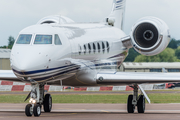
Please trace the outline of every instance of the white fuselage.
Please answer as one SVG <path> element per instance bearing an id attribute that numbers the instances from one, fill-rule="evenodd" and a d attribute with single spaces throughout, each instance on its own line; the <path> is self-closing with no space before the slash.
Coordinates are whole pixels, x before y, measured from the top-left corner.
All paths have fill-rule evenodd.
<path id="1" fill-rule="evenodd" d="M 53 82 L 54 84 L 58 84 L 57 81 L 63 80 L 63 85 L 78 86 L 84 86 L 91 85 L 95 86 L 97 82 L 93 79 L 96 77 L 97 72 L 112 66 L 119 66 L 123 61 L 127 55 L 128 49 L 124 47 L 121 41 L 121 38 L 126 36 L 124 32 L 117 28 L 102 24 L 65 24 L 61 25 L 57 24 L 44 24 L 40 25 L 36 25 L 28 27 L 21 31 L 19 35 L 32 35 L 32 37 L 29 44 L 17 44 L 17 39 L 13 47 L 11 55 L 11 65 L 13 70 L 17 77 L 26 82 Z M 35 44 L 35 40 L 37 35 L 52 35 L 52 44 Z M 55 35 L 58 35 L 62 44 L 60 45 L 55 45 Z"/>

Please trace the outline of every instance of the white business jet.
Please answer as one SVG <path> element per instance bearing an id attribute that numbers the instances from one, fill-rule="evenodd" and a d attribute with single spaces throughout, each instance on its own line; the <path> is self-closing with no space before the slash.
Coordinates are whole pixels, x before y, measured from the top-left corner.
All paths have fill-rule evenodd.
<path id="1" fill-rule="evenodd" d="M 50 94 L 44 95 L 44 85 L 61 85 L 79 87 L 89 86 L 124 85 L 129 85 L 134 89 L 132 95 L 129 95 L 127 102 L 127 109 L 128 113 L 134 113 L 135 107 L 137 106 L 138 113 L 145 113 L 145 97 L 150 103 L 150 101 L 144 90 L 142 89 L 141 84 L 146 83 L 157 83 L 176 82 L 180 82 L 180 75 L 171 73 L 135 73 L 117 72 L 117 69 L 112 70 L 111 68 L 116 68 L 120 66 L 128 54 L 128 50 L 133 47 L 138 52 L 144 55 L 149 56 L 155 55 L 161 53 L 166 48 L 169 43 L 170 39 L 169 29 L 165 22 L 155 17 L 145 17 L 136 22 L 132 27 L 130 35 L 127 35 L 122 31 L 125 5 L 126 0 L 113 0 L 113 5 L 112 10 L 109 16 L 105 18 L 103 22 L 97 23 L 76 23 L 72 20 L 63 16 L 49 16 L 42 19 L 35 25 L 26 28 L 21 31 L 12 49 L 10 61 L 11 63 L 12 71 L 0 71 L 0 80 L 10 81 L 31 83 L 32 89 L 26 99 L 30 98 L 29 103 L 25 108 L 25 114 L 28 116 L 40 116 L 41 112 L 41 107 L 43 106 L 45 112 L 50 112 L 52 107 L 52 98 Z M 138 96 L 138 89 L 139 89 L 144 93 Z"/>

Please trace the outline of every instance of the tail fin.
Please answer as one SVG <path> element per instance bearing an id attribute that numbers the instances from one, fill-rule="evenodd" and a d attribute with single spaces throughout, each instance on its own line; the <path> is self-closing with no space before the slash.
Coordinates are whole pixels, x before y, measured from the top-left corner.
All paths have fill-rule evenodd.
<path id="1" fill-rule="evenodd" d="M 112 10 L 109 16 L 107 17 L 106 22 L 108 22 L 108 24 L 118 28 L 123 29 L 123 25 L 125 14 L 125 8 L 126 0 L 113 0 Z"/>

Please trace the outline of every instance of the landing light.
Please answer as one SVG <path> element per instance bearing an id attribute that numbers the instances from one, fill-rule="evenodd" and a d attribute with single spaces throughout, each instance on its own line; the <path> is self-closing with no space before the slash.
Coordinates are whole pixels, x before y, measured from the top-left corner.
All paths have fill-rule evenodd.
<path id="1" fill-rule="evenodd" d="M 36 102 L 36 100 L 32 98 L 29 100 L 29 103 L 31 103 L 35 104 Z"/>

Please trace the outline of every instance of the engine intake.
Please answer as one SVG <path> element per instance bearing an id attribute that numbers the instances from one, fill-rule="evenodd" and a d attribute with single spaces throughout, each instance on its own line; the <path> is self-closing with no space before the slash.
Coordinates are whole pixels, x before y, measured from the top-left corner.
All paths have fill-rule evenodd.
<path id="1" fill-rule="evenodd" d="M 153 24 L 149 23 L 143 23 L 139 25 L 135 30 L 133 34 L 133 36 L 137 44 L 142 47 L 148 48 L 156 44 L 158 40 L 158 35 L 159 37 L 158 33 L 159 34 L 157 29 Z"/>
<path id="2" fill-rule="evenodd" d="M 149 56 L 158 54 L 164 50 L 167 46 L 168 45 L 170 40 L 169 29 L 166 23 L 163 21 L 157 18 L 153 17 L 147 17 L 140 19 L 133 27 L 131 33 L 131 37 L 132 41 L 131 41 L 133 46 L 136 51 L 144 55 L 145 55 Z"/>

